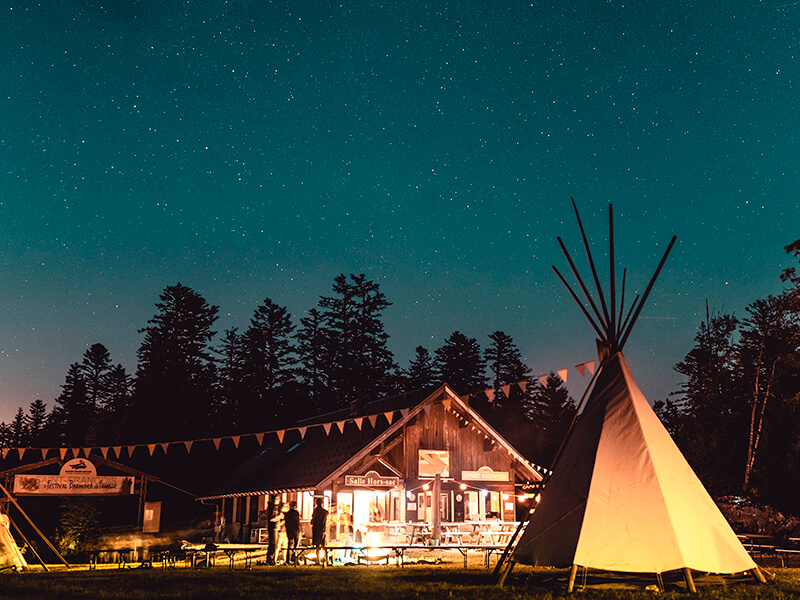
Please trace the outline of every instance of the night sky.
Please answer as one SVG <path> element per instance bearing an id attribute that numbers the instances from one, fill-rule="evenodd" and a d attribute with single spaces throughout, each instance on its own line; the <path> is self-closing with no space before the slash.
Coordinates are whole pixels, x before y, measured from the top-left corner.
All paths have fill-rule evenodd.
<path id="1" fill-rule="evenodd" d="M 267 297 L 290 310 L 295 323 L 326 294 L 338 273 L 367 273 L 393 303 L 383 318 L 395 357 L 404 368 L 418 344 L 434 350 L 456 329 L 487 345 L 489 333 L 499 329 L 513 337 L 536 375 L 595 358 L 593 332 L 550 267 L 568 270 L 555 238 L 559 234 L 578 259 L 583 253 L 569 198 L 574 196 L 605 272 L 608 202 L 614 202 L 618 265 L 629 267 L 629 293 L 643 291 L 673 233 L 679 240 L 626 347 L 626 355 L 649 401 L 664 399 L 682 380 L 672 369 L 691 347 L 706 304 L 744 316 L 746 304 L 782 289 L 779 272 L 795 262 L 782 248 L 799 237 L 800 3 L 782 0 L 758 2 L 507 2 L 322 2 L 106 0 L 3 3 L 0 33 L 0 420 L 39 397 L 52 404 L 70 364 L 98 341 L 133 373 L 141 334 L 163 288 L 181 281 L 221 308 L 217 329 L 246 328 L 255 307 Z M 570 388 L 579 396 L 586 381 L 570 368 Z"/>

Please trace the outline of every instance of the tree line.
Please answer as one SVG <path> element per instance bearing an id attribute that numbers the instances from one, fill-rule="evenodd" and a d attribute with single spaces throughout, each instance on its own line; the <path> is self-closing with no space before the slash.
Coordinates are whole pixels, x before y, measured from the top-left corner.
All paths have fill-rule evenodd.
<path id="1" fill-rule="evenodd" d="M 472 396 L 475 407 L 505 431 L 510 441 L 535 446 L 534 459 L 547 463 L 575 412 L 575 405 L 559 377 L 552 373 L 544 386 L 530 374 L 512 337 L 499 330 L 489 334 L 487 347 L 456 330 L 434 352 L 419 345 L 406 368 L 400 368 L 387 344 L 389 337 L 383 326 L 382 313 L 390 304 L 376 283 L 362 275 L 336 276 L 329 296 L 320 296 L 318 304 L 296 322 L 286 308 L 267 298 L 255 309 L 246 329 L 214 330 L 220 307 L 209 304 L 198 292 L 179 283 L 162 290 L 155 314 L 139 332 L 143 335 L 135 375 L 113 362 L 107 348 L 98 342 L 86 350 L 81 360 L 69 366 L 61 392 L 50 411 L 40 398 L 32 402 L 26 412 L 21 406 L 12 422 L 0 424 L 0 443 L 5 447 L 76 447 L 116 445 L 202 438 L 270 430 L 292 425 L 300 419 L 331 412 L 357 404 L 446 382 L 461 396 L 491 387 L 498 389 L 491 402 L 482 393 Z M 525 391 L 515 385 L 506 397 L 500 387 L 526 380 Z"/>
<path id="2" fill-rule="evenodd" d="M 734 495 L 746 496 L 795 514 L 800 514 L 800 370 L 800 276 L 794 268 L 783 270 L 781 278 L 787 285 L 782 293 L 753 301 L 746 309 L 746 316 L 741 319 L 730 313 L 706 309 L 706 319 L 700 323 L 693 347 L 675 369 L 686 378 L 680 390 L 665 401 L 655 402 L 654 407 L 693 467 L 713 496 Z M 786 252 L 800 258 L 800 240 L 786 247 Z"/>

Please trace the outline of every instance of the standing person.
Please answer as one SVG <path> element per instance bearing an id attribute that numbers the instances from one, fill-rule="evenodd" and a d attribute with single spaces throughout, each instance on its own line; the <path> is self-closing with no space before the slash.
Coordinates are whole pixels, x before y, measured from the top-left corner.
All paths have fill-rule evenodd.
<path id="1" fill-rule="evenodd" d="M 297 564 L 296 550 L 298 545 L 300 530 L 300 515 L 296 508 L 298 502 L 291 501 L 288 509 L 284 515 L 284 525 L 288 542 L 287 555 L 287 563 L 295 565 Z"/>
<path id="2" fill-rule="evenodd" d="M 326 544 L 325 535 L 327 523 L 328 511 L 323 508 L 323 498 L 319 497 L 315 501 L 316 506 L 312 514 L 311 524 L 312 528 L 312 542 L 315 547 L 317 562 L 324 567 L 327 560 Z"/>

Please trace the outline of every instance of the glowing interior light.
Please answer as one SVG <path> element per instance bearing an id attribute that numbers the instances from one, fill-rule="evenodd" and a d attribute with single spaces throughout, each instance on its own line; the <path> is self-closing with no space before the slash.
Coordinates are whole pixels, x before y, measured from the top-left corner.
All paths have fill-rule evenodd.
<path id="1" fill-rule="evenodd" d="M 428 485 L 427 483 L 423 485 L 422 488 L 427 491 L 428 489 L 429 491 L 429 483 Z"/>
<path id="2" fill-rule="evenodd" d="M 467 485 L 463 483 L 461 484 L 460 485 L 460 490 L 465 491 L 467 489 Z"/>
<path id="3" fill-rule="evenodd" d="M 480 491 L 484 497 L 487 497 L 489 494 L 488 490 L 484 490 L 486 489 Z"/>

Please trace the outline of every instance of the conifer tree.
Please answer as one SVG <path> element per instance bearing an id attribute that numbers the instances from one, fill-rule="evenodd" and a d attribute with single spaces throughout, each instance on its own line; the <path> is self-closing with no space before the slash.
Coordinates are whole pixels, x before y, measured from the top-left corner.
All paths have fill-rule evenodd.
<path id="1" fill-rule="evenodd" d="M 475 338 L 470 338 L 456 330 L 435 353 L 434 362 L 438 378 L 442 382 L 446 382 L 460 395 L 481 391 L 486 387 L 485 364 L 479 344 Z"/>

